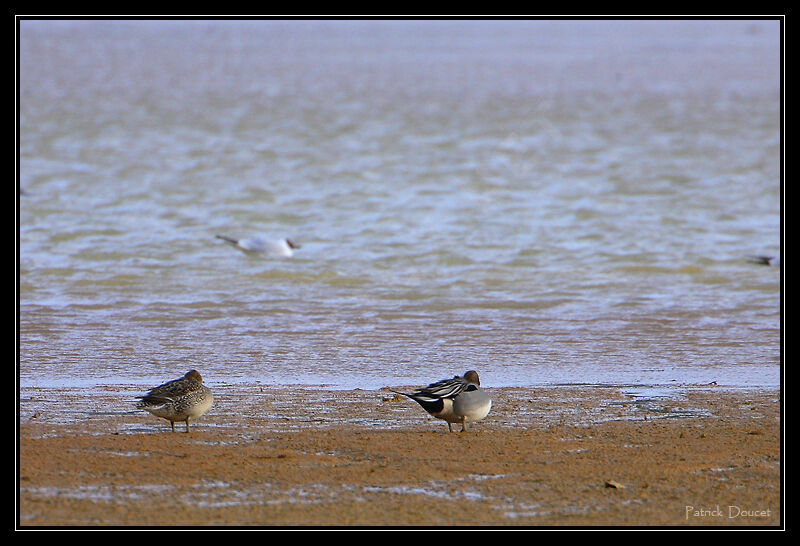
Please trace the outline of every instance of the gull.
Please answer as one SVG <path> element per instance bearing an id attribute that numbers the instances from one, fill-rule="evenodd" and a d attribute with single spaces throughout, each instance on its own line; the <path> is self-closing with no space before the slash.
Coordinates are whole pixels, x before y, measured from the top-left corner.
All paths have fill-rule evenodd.
<path id="1" fill-rule="evenodd" d="M 408 397 L 415 401 L 433 417 L 447 421 L 449 431 L 452 432 L 452 423 L 461 423 L 463 433 L 467 428 L 467 423 L 481 420 L 489 413 L 492 403 L 488 395 L 480 389 L 480 380 L 476 371 L 472 370 L 465 373 L 463 377 L 458 376 L 432 383 L 426 387 L 417 389 L 411 393 L 406 393 L 392 390 L 392 392 Z"/>
<path id="2" fill-rule="evenodd" d="M 242 239 L 237 239 L 223 235 L 217 234 L 216 237 L 232 245 L 236 248 L 250 254 L 264 254 L 268 255 L 290 257 L 294 254 L 294 250 L 301 247 L 287 238 L 275 240 L 265 240 L 257 237 Z"/>
<path id="3" fill-rule="evenodd" d="M 174 421 L 185 421 L 187 434 L 189 430 L 189 422 L 191 418 L 197 418 L 203 415 L 211 408 L 213 401 L 213 395 L 210 389 L 204 386 L 200 373 L 195 370 L 191 370 L 181 378 L 170 381 L 152 389 L 144 396 L 138 397 L 142 400 L 137 404 L 137 408 L 145 410 L 156 416 L 169 420 L 174 431 Z"/>

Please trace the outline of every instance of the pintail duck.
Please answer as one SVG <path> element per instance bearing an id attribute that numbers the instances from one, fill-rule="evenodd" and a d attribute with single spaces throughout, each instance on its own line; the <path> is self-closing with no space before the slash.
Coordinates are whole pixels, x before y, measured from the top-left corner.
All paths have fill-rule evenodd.
<path id="1" fill-rule="evenodd" d="M 137 408 L 145 410 L 156 416 L 169 420 L 174 431 L 174 421 L 185 421 L 187 434 L 189 430 L 189 420 L 203 415 L 211 408 L 213 401 L 213 395 L 210 389 L 203 385 L 201 374 L 195 370 L 191 370 L 181 378 L 170 381 L 152 389 L 144 396 L 138 397 L 142 400 L 137 404 Z"/>
<path id="2" fill-rule="evenodd" d="M 465 373 L 463 377 L 458 376 L 433 383 L 423 388 L 416 389 L 413 393 L 393 392 L 410 398 L 415 401 L 433 417 L 447 421 L 449 430 L 452 433 L 452 423 L 461 423 L 463 433 L 467 428 L 467 423 L 480 420 L 487 416 L 491 408 L 492 402 L 488 395 L 480 389 L 480 381 L 476 371 L 472 370 Z"/>
<path id="3" fill-rule="evenodd" d="M 218 234 L 214 236 L 232 245 L 236 248 L 248 254 L 263 254 L 275 256 L 291 257 L 294 253 L 294 250 L 301 246 L 286 238 L 275 240 L 266 240 L 258 238 L 237 239 L 223 235 Z"/>

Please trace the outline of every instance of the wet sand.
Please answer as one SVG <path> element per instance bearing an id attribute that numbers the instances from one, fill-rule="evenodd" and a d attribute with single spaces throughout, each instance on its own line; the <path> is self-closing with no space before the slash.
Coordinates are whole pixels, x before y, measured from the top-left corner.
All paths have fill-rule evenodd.
<path id="1" fill-rule="evenodd" d="M 76 390 L 26 389 L 20 398 L 18 525 L 23 528 L 39 526 L 194 526 L 245 527 L 370 526 L 411 527 L 438 526 L 777 526 L 781 525 L 780 394 L 776 391 L 728 390 L 712 386 L 685 386 L 648 394 L 621 387 L 557 387 L 538 389 L 487 389 L 495 403 L 489 416 L 465 432 L 448 433 L 446 423 L 430 417 L 415 404 L 388 392 L 210 384 L 217 398 L 213 409 L 186 432 L 182 422 L 170 433 L 169 423 L 133 408 L 133 398 L 143 390 L 134 386 L 96 389 L 90 396 Z"/>

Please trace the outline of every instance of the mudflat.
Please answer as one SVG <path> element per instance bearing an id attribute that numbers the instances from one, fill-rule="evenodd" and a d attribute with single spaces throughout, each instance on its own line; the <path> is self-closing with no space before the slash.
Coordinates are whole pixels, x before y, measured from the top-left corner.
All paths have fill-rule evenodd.
<path id="1" fill-rule="evenodd" d="M 618 387 L 568 387 L 487 389 L 494 402 L 490 415 L 464 432 L 448 432 L 446 422 L 433 419 L 414 403 L 385 390 L 371 391 L 214 384 L 215 406 L 186 433 L 182 422 L 172 434 L 168 422 L 134 408 L 135 387 L 108 387 L 88 395 L 77 390 L 28 389 L 21 395 L 18 438 L 19 495 L 17 524 L 20 528 L 74 526 L 358 527 L 661 526 L 781 526 L 782 498 L 780 392 L 773 390 L 735 390 L 709 386 L 683 386 L 652 394 Z"/>

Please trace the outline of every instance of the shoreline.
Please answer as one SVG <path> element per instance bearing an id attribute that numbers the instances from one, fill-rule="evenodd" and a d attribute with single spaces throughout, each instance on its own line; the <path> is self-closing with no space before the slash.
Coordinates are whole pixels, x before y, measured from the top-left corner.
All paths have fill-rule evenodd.
<path id="1" fill-rule="evenodd" d="M 20 404 L 19 453 L 19 528 L 75 526 L 80 527 L 396 527 L 703 526 L 778 527 L 782 522 L 780 391 L 776 389 L 733 390 L 708 386 L 684 386 L 668 395 L 626 393 L 627 387 L 567 387 L 486 389 L 494 401 L 491 414 L 464 433 L 448 433 L 446 423 L 432 418 L 411 401 L 397 399 L 389 391 L 299 389 L 234 385 L 214 386 L 215 406 L 185 433 L 181 422 L 171 434 L 168 422 L 126 405 L 141 388 L 107 389 L 87 397 L 78 390 L 26 389 Z"/>

